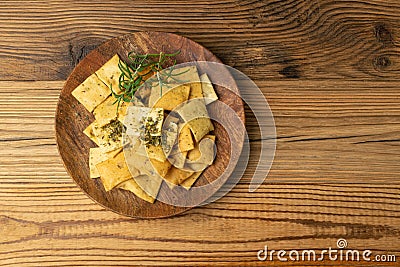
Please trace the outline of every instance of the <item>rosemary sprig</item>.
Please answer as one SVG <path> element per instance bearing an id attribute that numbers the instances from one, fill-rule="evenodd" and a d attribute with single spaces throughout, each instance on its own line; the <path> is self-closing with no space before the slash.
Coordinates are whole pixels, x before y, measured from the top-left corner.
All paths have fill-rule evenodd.
<path id="1" fill-rule="evenodd" d="M 116 93 L 111 86 L 112 93 L 116 100 L 114 104 L 118 103 L 117 108 L 117 112 L 122 102 L 131 102 L 135 93 L 146 80 L 152 83 L 156 82 L 160 87 L 160 93 L 162 96 L 162 90 L 164 86 L 168 86 L 168 82 L 171 80 L 178 82 L 182 82 L 174 77 L 182 74 L 187 71 L 179 73 L 173 73 L 174 67 L 176 64 L 176 60 L 171 61 L 171 59 L 180 53 L 179 49 L 177 52 L 169 54 L 161 52 L 157 54 L 138 54 L 133 51 L 128 53 L 128 60 L 126 63 L 122 61 L 119 62 L 118 66 L 121 72 L 119 79 L 119 84 L 120 93 Z M 162 71 L 167 67 L 167 65 L 173 66 L 168 70 Z"/>

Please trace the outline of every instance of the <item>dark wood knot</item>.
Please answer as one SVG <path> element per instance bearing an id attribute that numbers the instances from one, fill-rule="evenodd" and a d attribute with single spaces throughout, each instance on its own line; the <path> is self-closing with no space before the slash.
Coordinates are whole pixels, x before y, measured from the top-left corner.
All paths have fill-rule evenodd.
<path id="1" fill-rule="evenodd" d="M 391 65 L 391 61 L 389 57 L 385 55 L 381 55 L 374 58 L 373 63 L 375 69 L 380 70 L 384 69 L 390 66 Z"/>
<path id="2" fill-rule="evenodd" d="M 280 69 L 279 73 L 287 78 L 300 78 L 300 70 L 298 68 L 300 67 L 297 65 L 291 65 L 286 67 L 284 67 L 281 71 Z"/>
<path id="3" fill-rule="evenodd" d="M 95 39 L 91 40 L 79 40 L 72 43 L 69 43 L 68 48 L 68 53 L 70 64 L 74 67 L 89 53 L 94 49 L 100 44 L 101 44 L 103 40 L 98 39 Z"/>
<path id="4" fill-rule="evenodd" d="M 393 43 L 393 37 L 391 32 L 389 29 L 388 25 L 384 23 L 379 23 L 375 25 L 374 30 L 375 38 L 380 42 L 384 44 L 389 44 Z"/>

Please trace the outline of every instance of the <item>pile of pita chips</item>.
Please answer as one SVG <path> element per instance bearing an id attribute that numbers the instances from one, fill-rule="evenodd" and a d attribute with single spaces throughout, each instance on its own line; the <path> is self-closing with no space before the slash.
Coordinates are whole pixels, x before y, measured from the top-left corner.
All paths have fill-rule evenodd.
<path id="1" fill-rule="evenodd" d="M 186 67 L 173 70 L 185 84 L 172 84 L 166 89 L 161 90 L 156 83 L 147 91 L 137 94 L 141 97 L 147 96 L 148 100 L 143 102 L 135 98 L 131 103 L 123 103 L 118 109 L 110 88 L 119 93 L 118 79 L 121 73 L 118 66 L 120 60 L 117 54 L 89 77 L 71 93 L 88 111 L 93 113 L 95 120 L 84 130 L 84 134 L 90 138 L 97 146 L 90 149 L 89 158 L 90 178 L 100 178 L 106 191 L 118 188 L 132 192 L 140 198 L 150 203 L 154 202 L 164 180 L 171 188 L 180 185 L 189 190 L 204 170 L 213 163 L 215 152 L 214 144 L 215 136 L 211 134 L 214 128 L 208 114 L 206 106 L 218 98 L 209 79 L 206 74 L 199 75 L 195 66 Z M 148 101 L 148 106 L 143 105 Z"/>
<path id="2" fill-rule="evenodd" d="M 166 174 L 158 173 L 167 183 L 171 188 L 180 185 L 189 190 L 201 174 L 205 168 L 213 163 L 215 152 L 215 136 L 211 134 L 214 129 L 211 119 L 209 117 L 206 105 L 216 101 L 218 98 L 210 81 L 206 73 L 199 76 L 196 66 L 190 66 L 172 70 L 175 73 L 179 73 L 178 78 L 181 82 L 174 85 L 172 81 L 170 86 L 162 90 L 156 85 L 151 88 L 151 93 L 149 99 L 149 105 L 156 108 L 162 108 L 168 111 L 174 111 L 169 115 L 174 114 L 179 118 L 178 127 L 178 134 L 174 145 L 167 156 L 166 161 L 161 157 L 155 157 L 152 150 L 148 155 L 154 160 L 168 163 L 169 168 Z"/>
<path id="3" fill-rule="evenodd" d="M 118 79 L 121 73 L 118 64 L 120 59 L 116 54 L 97 71 L 89 77 L 72 92 L 72 95 L 89 111 L 93 113 L 95 120 L 84 130 L 84 134 L 88 136 L 98 147 L 90 148 L 89 157 L 90 178 L 100 178 L 106 191 L 110 191 L 114 188 L 119 188 L 130 191 L 144 200 L 153 203 L 161 184 L 159 179 L 154 182 L 140 173 L 137 169 L 128 166 L 123 149 L 123 147 L 129 143 L 124 143 L 123 133 L 126 128 L 122 123 L 126 115 L 128 103 L 122 103 L 118 109 L 110 88 L 119 93 Z M 133 102 L 139 105 L 138 100 Z"/>

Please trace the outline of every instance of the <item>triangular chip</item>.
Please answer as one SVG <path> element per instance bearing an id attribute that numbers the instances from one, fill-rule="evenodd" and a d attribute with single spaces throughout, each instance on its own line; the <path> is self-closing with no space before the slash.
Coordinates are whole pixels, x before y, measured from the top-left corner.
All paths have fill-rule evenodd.
<path id="1" fill-rule="evenodd" d="M 100 173 L 100 177 L 106 191 L 108 191 L 112 189 L 119 184 L 134 177 L 139 175 L 139 171 L 135 169 L 129 168 L 126 163 L 124 153 L 119 153 L 115 158 L 111 158 L 96 165 L 97 169 Z"/>
<path id="2" fill-rule="evenodd" d="M 203 93 L 204 100 L 206 104 L 207 105 L 219 99 L 218 98 L 218 97 L 209 78 L 206 73 L 205 73 L 200 76 L 201 84 L 201 86 Z"/>
<path id="3" fill-rule="evenodd" d="M 90 113 L 111 94 L 110 89 L 94 74 L 90 76 L 72 92 L 72 94 Z"/>
<path id="4" fill-rule="evenodd" d="M 163 178 L 170 183 L 176 185 L 178 185 L 189 177 L 194 173 L 192 172 L 181 169 L 179 169 L 177 168 L 172 166 L 169 170 L 168 172 Z"/>
<path id="5" fill-rule="evenodd" d="M 103 102 L 94 109 L 93 113 L 98 125 L 100 127 L 105 125 L 109 123 L 113 120 L 117 118 L 118 115 L 117 110 L 117 103 L 115 103 L 116 100 L 114 96 L 111 95 Z"/>
<path id="6" fill-rule="evenodd" d="M 194 99 L 183 105 L 178 108 L 177 112 L 181 117 L 189 126 L 197 143 L 200 140 L 208 133 L 214 129 L 211 120 L 209 119 L 207 110 L 204 101 L 201 99 Z"/>
<path id="7" fill-rule="evenodd" d="M 202 171 L 198 172 L 196 172 L 194 173 L 180 184 L 183 187 L 188 190 L 189 190 L 196 181 L 200 176 L 202 173 Z"/>
<path id="8" fill-rule="evenodd" d="M 133 193 L 138 197 L 150 203 L 154 203 L 154 201 L 155 199 L 146 193 L 137 183 L 134 179 L 129 179 L 119 184 L 118 187 L 119 188 L 129 191 Z"/>
<path id="9" fill-rule="evenodd" d="M 194 142 L 192 136 L 191 131 L 189 127 L 189 124 L 185 124 L 184 127 L 182 123 L 182 125 L 179 133 L 178 142 L 179 150 L 182 152 L 188 151 L 193 149 L 194 147 Z"/>
<path id="10" fill-rule="evenodd" d="M 97 69 L 96 74 L 100 80 L 109 87 L 113 86 L 112 87 L 112 90 L 117 93 L 120 93 L 121 91 L 119 87 L 119 78 L 121 74 L 121 70 L 120 70 L 118 65 L 120 60 L 119 56 L 116 54 L 98 70 Z"/>
<path id="11" fill-rule="evenodd" d="M 163 94 L 156 102 L 152 107 L 157 108 L 162 108 L 166 110 L 171 111 L 173 110 L 182 103 L 183 103 L 188 100 L 190 91 L 190 86 L 188 85 L 180 85 L 176 87 Z"/>

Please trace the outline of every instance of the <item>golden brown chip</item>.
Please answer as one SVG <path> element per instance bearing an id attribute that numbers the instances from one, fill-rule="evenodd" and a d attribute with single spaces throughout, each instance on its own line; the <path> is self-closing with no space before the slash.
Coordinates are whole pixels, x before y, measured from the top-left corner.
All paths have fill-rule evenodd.
<path id="1" fill-rule="evenodd" d="M 117 113 L 117 104 L 114 102 L 116 101 L 115 97 L 111 95 L 103 102 L 94 109 L 93 113 L 98 125 L 100 127 L 105 125 L 109 123 L 113 120 L 117 118 L 118 114 Z"/>
<path id="2" fill-rule="evenodd" d="M 139 170 L 140 175 L 146 175 L 153 176 L 157 175 L 156 171 L 154 169 L 152 164 L 147 156 L 140 155 L 134 152 L 134 150 L 125 148 L 124 151 L 128 167 L 130 168 Z"/>
<path id="3" fill-rule="evenodd" d="M 121 102 L 118 109 L 118 113 L 117 117 L 120 122 L 124 124 L 124 121 L 126 117 L 127 110 L 129 105 L 133 105 L 132 102 Z M 139 100 L 135 100 L 135 102 L 137 101 Z M 138 101 L 137 103 L 139 103 Z"/>
<path id="4" fill-rule="evenodd" d="M 177 122 L 174 122 L 175 118 L 173 118 L 170 116 L 165 120 L 162 135 L 162 139 L 161 143 L 165 156 L 168 157 L 171 153 L 172 151 L 178 135 L 178 127 Z"/>
<path id="5" fill-rule="evenodd" d="M 154 203 L 155 199 L 149 195 L 139 186 L 135 180 L 134 178 L 127 180 L 119 184 L 118 187 L 119 188 L 129 191 L 133 193 L 138 197 L 150 203 Z"/>
<path id="6" fill-rule="evenodd" d="M 187 156 L 188 160 L 201 163 L 210 164 L 210 160 L 212 162 L 213 157 L 214 159 L 214 148 L 215 136 L 213 135 L 206 135 L 200 142 L 196 144 L 193 150 L 189 151 Z M 213 142 L 209 142 L 204 139 L 209 139 Z"/>
<path id="7" fill-rule="evenodd" d="M 196 66 L 185 66 L 187 67 L 177 68 L 172 70 L 170 76 L 173 77 L 168 79 L 164 82 L 170 86 L 165 86 L 161 89 L 159 85 L 156 83 L 151 87 L 151 91 L 149 99 L 149 107 L 152 107 L 162 96 L 167 94 L 169 90 L 173 90 L 175 87 L 187 84 L 188 85 L 192 83 L 196 83 L 196 82 L 200 85 L 199 89 L 195 87 L 195 92 L 201 92 L 201 88 L 200 79 L 197 70 Z M 190 97 L 190 92 L 189 95 Z"/>
<path id="8" fill-rule="evenodd" d="M 101 80 L 102 80 L 104 84 L 110 87 L 112 86 L 113 91 L 117 93 L 120 93 L 121 91 L 119 87 L 119 78 L 121 74 L 121 72 L 118 65 L 119 61 L 120 60 L 118 55 L 116 54 L 98 70 L 96 72 L 97 77 Z"/>
<path id="9" fill-rule="evenodd" d="M 206 135 L 195 147 L 193 150 L 189 151 L 187 156 L 186 167 L 191 170 L 196 171 L 194 172 L 202 171 L 208 167 L 214 161 L 215 151 L 214 142 L 215 144 L 215 136 L 211 135 Z"/>
<path id="10" fill-rule="evenodd" d="M 147 154 L 145 146 L 142 141 L 138 138 L 136 141 L 134 150 L 135 153 L 141 156 L 148 157 Z"/>
<path id="11" fill-rule="evenodd" d="M 196 98 L 203 99 L 203 97 L 202 86 L 200 82 L 192 82 L 194 83 L 190 83 L 190 90 L 189 99 L 194 99 Z"/>
<path id="12" fill-rule="evenodd" d="M 99 147 L 101 147 L 105 152 L 110 151 L 112 151 L 122 147 L 123 145 L 123 125 L 117 120 L 115 120 L 111 122 L 110 123 L 100 127 L 96 124 L 93 125 L 93 132 L 94 134 L 97 139 Z"/>
<path id="13" fill-rule="evenodd" d="M 89 162 L 90 174 L 90 178 L 96 178 L 100 177 L 100 174 L 95 166 L 99 163 L 107 160 L 108 159 L 108 155 L 105 153 L 104 153 L 102 149 L 98 147 L 94 148 L 90 148 L 89 153 Z"/>
<path id="14" fill-rule="evenodd" d="M 110 89 L 94 74 L 90 76 L 71 93 L 87 110 L 91 112 L 111 94 Z"/>
<path id="15" fill-rule="evenodd" d="M 166 161 L 166 156 L 161 145 L 156 146 L 152 145 L 146 145 L 145 147 L 147 156 L 151 159 L 154 159 L 158 161 L 162 162 Z"/>
<path id="16" fill-rule="evenodd" d="M 111 158 L 105 161 L 101 162 L 96 165 L 97 169 L 100 174 L 100 177 L 106 191 L 108 191 L 112 189 L 119 184 L 134 177 L 139 175 L 139 171 L 132 168 L 129 169 L 125 161 L 124 153 L 119 153 L 115 158 Z"/>
<path id="17" fill-rule="evenodd" d="M 209 118 L 207 110 L 204 101 L 201 99 L 195 99 L 181 106 L 177 111 L 181 117 L 189 126 L 197 143 L 200 140 L 208 133 L 214 129 L 212 122 Z"/>
<path id="18" fill-rule="evenodd" d="M 198 172 L 196 172 L 194 173 L 180 184 L 183 187 L 188 190 L 191 188 L 194 183 L 195 183 L 202 173 L 202 171 Z"/>
<path id="19" fill-rule="evenodd" d="M 91 123 L 83 132 L 83 133 L 91 139 L 95 144 L 99 146 L 99 143 L 96 136 L 95 136 L 93 128 L 98 123 L 95 121 Z"/>
<path id="20" fill-rule="evenodd" d="M 163 108 L 163 109 L 171 111 L 181 104 L 188 100 L 190 91 L 190 86 L 186 85 L 180 85 L 170 90 L 162 95 L 156 102 L 153 107 L 156 108 Z"/>
<path id="21" fill-rule="evenodd" d="M 178 185 L 189 177 L 194 173 L 192 172 L 186 171 L 182 169 L 179 169 L 173 166 L 169 169 L 168 173 L 163 177 L 163 178 L 170 183 L 176 185 Z"/>
<path id="22" fill-rule="evenodd" d="M 194 148 L 194 142 L 192 136 L 191 131 L 189 127 L 189 124 L 185 124 L 181 129 L 179 133 L 178 142 L 179 148 L 181 152 L 183 152 L 191 150 Z"/>
<path id="23" fill-rule="evenodd" d="M 213 124 L 209 118 L 201 117 L 200 118 L 196 118 L 188 122 L 188 124 L 194 137 L 194 138 L 196 141 L 197 142 L 203 138 L 209 132 L 214 130 Z"/>
<path id="24" fill-rule="evenodd" d="M 163 109 L 159 108 L 152 108 L 129 105 L 127 108 L 126 115 L 123 123 L 124 123 L 127 128 L 125 133 L 129 136 L 140 136 L 145 130 L 152 131 L 150 134 L 152 136 L 162 136 L 162 127 L 164 116 Z"/>
<path id="25" fill-rule="evenodd" d="M 203 92 L 204 100 L 206 104 L 207 105 L 219 99 L 218 98 L 218 97 L 209 78 L 206 73 L 205 73 L 200 76 L 202 90 Z"/>
<path id="26" fill-rule="evenodd" d="M 150 159 L 151 163 L 157 174 L 161 176 L 162 177 L 164 177 L 168 172 L 171 167 L 171 165 L 169 161 L 166 161 L 162 162 L 152 159 Z"/>

